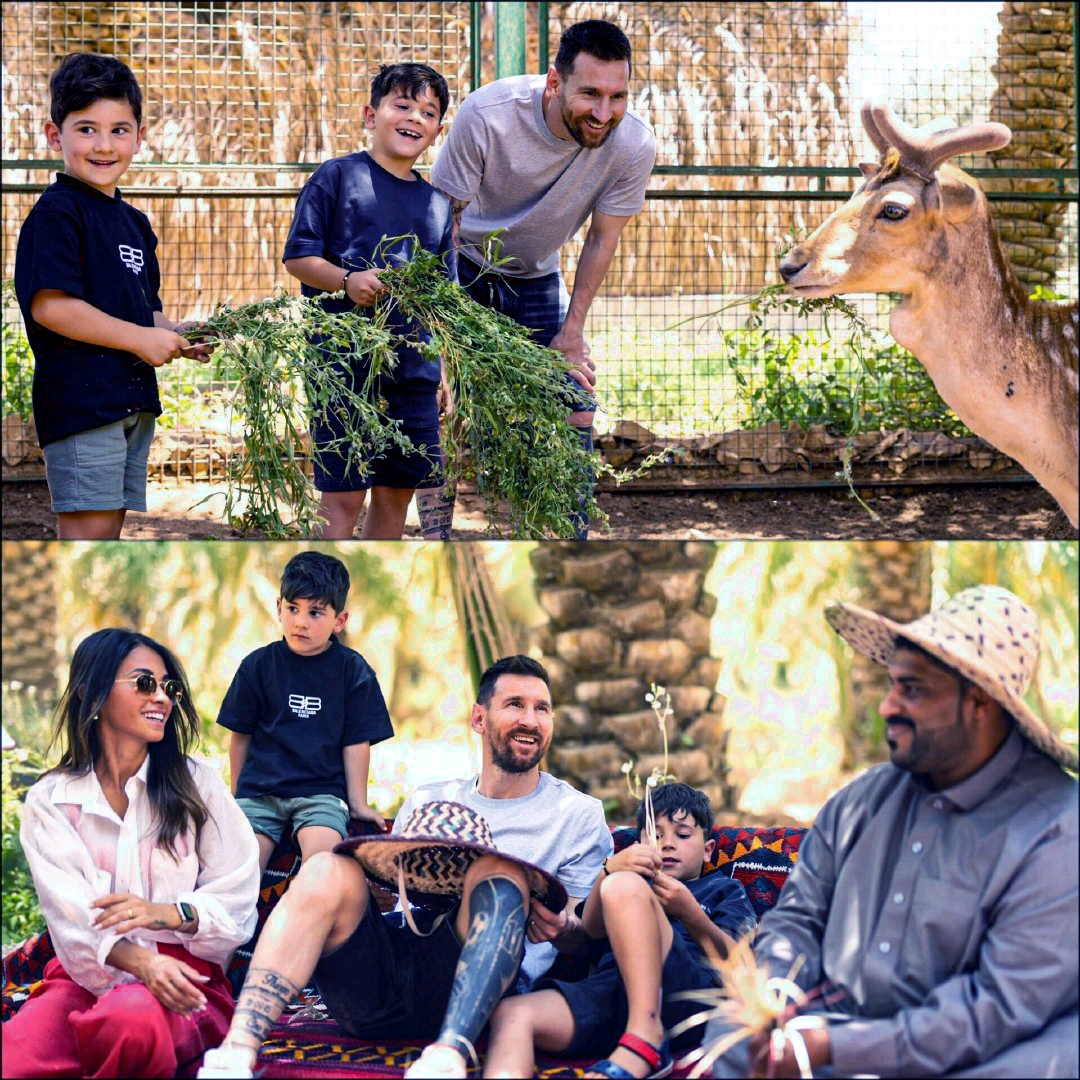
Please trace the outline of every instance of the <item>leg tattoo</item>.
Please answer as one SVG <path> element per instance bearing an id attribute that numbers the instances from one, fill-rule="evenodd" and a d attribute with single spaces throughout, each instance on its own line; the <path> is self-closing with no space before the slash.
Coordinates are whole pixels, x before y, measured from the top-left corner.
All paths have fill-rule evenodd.
<path id="1" fill-rule="evenodd" d="M 453 486 L 444 486 L 417 490 L 415 495 L 417 511 L 422 538 L 426 540 L 450 540 L 455 505 L 456 490 Z"/>
<path id="2" fill-rule="evenodd" d="M 236 1041 L 256 1046 L 265 1040 L 267 1034 L 287 1006 L 299 994 L 299 989 L 279 973 L 264 968 L 256 969 L 252 968 L 249 972 L 240 994 L 229 1036 L 236 1036 Z"/>
<path id="3" fill-rule="evenodd" d="M 470 920 L 469 932 L 460 955 L 445 1019 L 437 1041 L 460 1049 L 471 1048 L 498 1001 L 512 983 L 522 958 L 526 915 L 520 888 L 510 877 L 494 876 L 480 882 L 471 893 L 469 906 Z"/>

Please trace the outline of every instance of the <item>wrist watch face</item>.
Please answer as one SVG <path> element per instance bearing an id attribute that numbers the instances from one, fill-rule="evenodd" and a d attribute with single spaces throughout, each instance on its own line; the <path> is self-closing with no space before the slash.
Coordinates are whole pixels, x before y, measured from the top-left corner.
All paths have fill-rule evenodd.
<path id="1" fill-rule="evenodd" d="M 196 912 L 193 906 L 185 901 L 178 904 L 185 923 L 194 921 L 196 918 Z"/>

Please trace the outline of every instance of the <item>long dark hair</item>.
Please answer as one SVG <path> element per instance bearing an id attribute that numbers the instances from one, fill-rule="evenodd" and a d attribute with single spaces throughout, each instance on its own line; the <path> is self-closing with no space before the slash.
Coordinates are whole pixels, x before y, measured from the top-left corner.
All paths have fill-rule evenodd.
<path id="1" fill-rule="evenodd" d="M 69 680 L 56 710 L 56 722 L 49 749 L 58 742 L 63 752 L 55 770 L 81 775 L 90 771 L 101 751 L 98 723 L 99 714 L 113 688 L 113 684 L 123 660 L 139 645 L 155 651 L 163 660 L 168 678 L 180 681 L 184 693 L 175 701 L 161 741 L 148 743 L 149 763 L 147 784 L 149 797 L 158 825 L 158 843 L 177 860 L 176 839 L 187 830 L 189 819 L 193 822 L 197 847 L 209 814 L 188 768 L 187 755 L 198 743 L 200 724 L 182 665 L 169 649 L 143 634 L 127 629 L 110 628 L 94 632 L 79 644 L 72 657 Z"/>

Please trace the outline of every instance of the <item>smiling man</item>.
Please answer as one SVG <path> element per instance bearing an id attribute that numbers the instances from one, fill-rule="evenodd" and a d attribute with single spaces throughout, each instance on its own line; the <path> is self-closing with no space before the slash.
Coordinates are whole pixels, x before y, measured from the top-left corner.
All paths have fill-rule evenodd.
<path id="1" fill-rule="evenodd" d="M 523 992 L 550 966 L 558 951 L 574 952 L 584 945 L 584 933 L 573 908 L 588 892 L 613 846 L 600 801 L 539 770 L 552 736 L 552 704 L 547 672 L 538 662 L 520 654 L 496 661 L 481 677 L 469 724 L 482 739 L 482 765 L 478 776 L 422 786 L 407 799 L 395 818 L 395 835 L 428 804 L 457 805 L 485 819 L 498 855 L 484 855 L 469 866 L 464 878 L 464 892 L 448 917 L 418 908 L 410 913 L 420 937 L 400 911 L 383 916 L 372 902 L 364 871 L 350 853 L 321 853 L 305 863 L 266 924 L 256 948 L 230 1030 L 220 1050 L 207 1054 L 200 1077 L 250 1076 L 259 1045 L 291 999 L 314 977 L 329 1012 L 350 1034 L 374 1038 L 434 1039 L 406 1074 L 410 1077 L 464 1076 L 475 1042 L 501 996 L 513 987 Z M 519 864 L 522 860 L 557 878 L 569 899 L 557 912 L 532 899 Z"/>
<path id="2" fill-rule="evenodd" d="M 829 624 L 858 651 L 887 667 L 890 687 L 881 705 L 891 762 L 871 768 L 828 801 L 802 845 L 799 861 L 775 908 L 765 915 L 754 947 L 759 962 L 781 977 L 801 958 L 797 981 L 806 991 L 826 985 L 832 1013 L 803 1034 L 814 1075 L 854 1076 L 1076 1077 L 1078 1065 L 1077 873 L 1078 805 L 1075 748 L 1062 742 L 1022 699 L 1039 659 L 1039 628 L 1033 611 L 1005 588 L 979 586 L 962 590 L 932 613 L 905 625 L 847 603 L 826 610 Z M 716 1075 L 799 1075 L 791 1044 L 769 1070 L 765 1039 L 750 1047 L 754 1061 L 725 1059 Z M 724 1033 L 714 1023 L 708 1041 Z"/>
<path id="3" fill-rule="evenodd" d="M 459 227 L 459 277 L 475 300 L 503 312 L 528 329 L 539 343 L 562 352 L 574 366 L 563 398 L 584 445 L 591 450 L 596 374 L 583 333 L 586 317 L 616 251 L 623 227 L 642 207 L 655 155 L 655 140 L 649 124 L 628 109 L 631 49 L 623 30 L 604 20 L 586 20 L 565 29 L 554 64 L 545 75 L 507 77 L 473 91 L 463 102 L 431 172 L 431 183 L 449 196 Z M 559 250 L 592 216 L 569 295 L 560 272 Z M 494 269 L 485 251 L 485 238 L 498 229 L 502 263 Z M 587 537 L 588 519 L 581 515 L 578 537 Z"/>

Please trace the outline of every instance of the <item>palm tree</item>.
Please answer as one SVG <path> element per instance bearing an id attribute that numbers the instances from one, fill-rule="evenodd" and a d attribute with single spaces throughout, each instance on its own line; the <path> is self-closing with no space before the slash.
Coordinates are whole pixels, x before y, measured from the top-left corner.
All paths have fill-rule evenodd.
<path id="1" fill-rule="evenodd" d="M 657 716 L 645 700 L 653 682 L 664 685 L 671 695 L 673 715 L 667 722 L 671 773 L 706 791 L 718 809 L 732 806 L 732 793 L 724 778 L 723 698 L 715 689 L 721 662 L 710 655 L 710 623 L 717 601 L 703 589 L 705 578 L 717 555 L 716 544 L 692 542 L 550 542 L 538 545 L 530 552 L 538 598 L 550 621 L 537 632 L 535 639 L 552 679 L 556 710 L 555 735 L 549 756 L 552 770 L 600 799 L 616 814 L 628 814 L 638 802 L 627 786 L 622 766 L 632 760 L 641 778 L 665 763 Z"/>
<path id="2" fill-rule="evenodd" d="M 1058 0 L 1038 4 L 1006 0 L 999 16 L 998 58 L 992 70 L 999 84 L 991 102 L 991 119 L 1007 123 L 1014 133 L 1009 146 L 993 154 L 993 165 L 1005 168 L 1076 168 L 1074 30 L 1075 4 Z M 1066 204 L 1062 202 L 1007 202 L 995 204 L 995 215 L 1008 257 L 1021 281 L 1029 286 L 1052 286 L 1056 272 Z M 1053 192 L 1057 182 L 1049 178 L 1023 180 L 1023 192 Z"/>
<path id="3" fill-rule="evenodd" d="M 55 698 L 57 687 L 57 671 L 56 636 L 57 632 L 56 543 L 40 541 L 4 541 L 2 546 L 3 606 L 2 662 L 4 682 L 17 682 L 27 687 L 35 687 L 46 704 Z"/>

